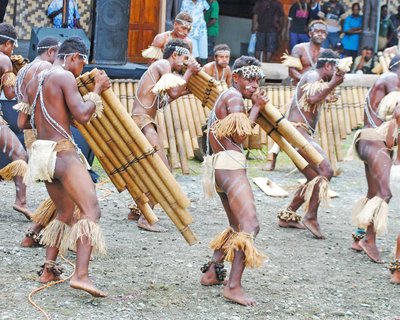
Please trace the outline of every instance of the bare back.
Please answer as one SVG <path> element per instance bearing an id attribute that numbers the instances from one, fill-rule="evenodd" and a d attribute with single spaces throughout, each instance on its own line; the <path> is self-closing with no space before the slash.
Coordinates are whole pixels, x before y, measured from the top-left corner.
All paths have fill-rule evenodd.
<path id="1" fill-rule="evenodd" d="M 42 71 L 48 69 L 50 69 L 52 65 L 50 62 L 42 60 L 35 60 L 26 66 L 27 70 L 18 89 L 20 93 L 21 93 L 23 97 L 25 94 L 26 89 L 28 85 L 32 80 L 34 78 Z M 19 72 L 23 71 L 24 70 L 20 70 Z"/>

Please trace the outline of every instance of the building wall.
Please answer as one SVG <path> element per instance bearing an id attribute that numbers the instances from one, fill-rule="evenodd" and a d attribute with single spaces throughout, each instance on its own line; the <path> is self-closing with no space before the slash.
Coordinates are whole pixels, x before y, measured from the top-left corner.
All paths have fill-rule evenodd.
<path id="1" fill-rule="evenodd" d="M 46 14 L 48 5 L 50 4 L 51 0 L 43 0 L 39 1 L 37 0 L 9 0 L 5 17 L 5 22 L 12 24 L 15 26 L 18 32 L 19 39 L 29 40 L 32 27 L 51 27 L 51 23 Z M 91 23 L 91 4 L 93 0 L 76 0 L 78 6 L 78 10 L 81 16 L 80 22 L 84 31 L 88 34 Z"/>

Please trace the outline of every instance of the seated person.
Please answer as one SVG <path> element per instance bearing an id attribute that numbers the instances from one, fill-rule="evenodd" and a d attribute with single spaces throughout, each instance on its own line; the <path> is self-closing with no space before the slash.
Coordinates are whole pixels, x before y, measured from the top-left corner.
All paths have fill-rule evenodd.
<path id="1" fill-rule="evenodd" d="M 352 72 L 353 73 L 374 74 L 372 70 L 373 69 L 375 65 L 375 61 L 374 52 L 372 48 L 370 47 L 364 47 L 362 51 L 362 52 L 361 56 L 356 57 L 355 62 L 354 60 Z"/>

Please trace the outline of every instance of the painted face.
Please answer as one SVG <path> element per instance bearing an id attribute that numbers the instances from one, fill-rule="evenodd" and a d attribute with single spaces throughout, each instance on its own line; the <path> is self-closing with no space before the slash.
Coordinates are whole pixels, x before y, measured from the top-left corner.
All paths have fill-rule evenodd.
<path id="1" fill-rule="evenodd" d="M 258 90 L 260 78 L 259 77 L 253 78 L 246 78 L 236 74 L 235 76 L 238 87 L 243 97 L 247 99 L 251 99 L 252 95 Z"/>
<path id="2" fill-rule="evenodd" d="M 326 39 L 327 35 L 327 29 L 325 25 L 317 23 L 318 24 L 313 25 L 309 33 L 310 37 L 312 42 L 318 44 L 322 44 L 322 42 Z"/>
<path id="3" fill-rule="evenodd" d="M 230 58 L 230 53 L 226 52 L 227 53 L 219 53 L 216 55 L 215 56 L 215 61 L 217 65 L 223 68 L 226 68 L 228 66 Z"/>
<path id="4" fill-rule="evenodd" d="M 173 71 L 179 72 L 178 73 L 182 71 L 184 67 L 186 62 L 187 62 L 189 57 L 186 55 L 180 55 L 175 52 L 173 53 L 174 57 L 173 63 L 172 67 Z"/>
<path id="5" fill-rule="evenodd" d="M 186 38 L 189 33 L 191 29 L 191 25 L 188 23 L 182 23 L 174 21 L 174 32 L 178 37 L 179 38 L 183 39 Z"/>

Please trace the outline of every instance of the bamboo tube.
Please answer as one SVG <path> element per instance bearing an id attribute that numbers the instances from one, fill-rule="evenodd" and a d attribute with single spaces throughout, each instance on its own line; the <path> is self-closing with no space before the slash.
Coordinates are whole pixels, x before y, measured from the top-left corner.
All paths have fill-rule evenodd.
<path id="1" fill-rule="evenodd" d="M 346 131 L 346 126 L 344 116 L 343 93 L 343 91 L 340 87 L 338 90 L 340 92 L 338 95 L 338 100 L 336 104 L 336 109 L 337 119 L 339 126 L 339 134 L 341 139 L 346 139 L 347 134 Z"/>
<path id="2" fill-rule="evenodd" d="M 275 130 L 273 125 L 268 122 L 264 117 L 258 117 L 256 121 L 269 135 L 280 147 L 288 156 L 299 169 L 302 170 L 308 166 L 308 162 L 295 150 L 291 144 L 287 141 Z"/>
<path id="3" fill-rule="evenodd" d="M 185 96 L 187 97 L 187 101 L 191 109 L 194 124 L 195 128 L 196 135 L 197 137 L 201 137 L 203 134 L 202 129 L 201 120 L 194 96 L 192 94 Z M 204 117 L 204 113 L 202 111 L 202 113 Z"/>
<path id="4" fill-rule="evenodd" d="M 160 110 L 158 110 L 156 114 L 157 123 L 158 127 L 158 134 L 162 137 L 160 137 L 163 143 L 163 147 L 164 149 L 168 149 L 169 147 L 168 138 L 166 130 L 165 119 L 164 111 Z"/>
<path id="5" fill-rule="evenodd" d="M 120 90 L 120 99 L 121 103 L 128 112 L 127 94 L 127 92 L 126 83 L 122 82 L 119 84 Z"/>
<path id="6" fill-rule="evenodd" d="M 347 87 L 347 95 L 349 108 L 350 118 L 351 129 L 355 129 L 357 126 L 357 122 L 356 115 L 355 111 L 354 102 L 353 92 L 351 87 Z"/>
<path id="7" fill-rule="evenodd" d="M 356 87 L 352 87 L 353 98 L 354 104 L 354 109 L 356 117 L 357 123 L 357 127 L 360 125 L 362 125 L 362 119 L 360 111 L 361 110 L 360 106 L 360 102 L 359 97 L 358 90 Z"/>
<path id="8" fill-rule="evenodd" d="M 324 151 L 330 160 L 329 156 L 330 156 L 328 143 L 327 130 L 326 126 L 325 111 L 324 113 L 325 108 L 322 108 L 320 111 L 319 115 L 318 128 L 319 126 L 320 141 L 321 147 Z"/>
<path id="9" fill-rule="evenodd" d="M 279 102 L 279 98 L 278 87 L 276 86 L 272 86 L 272 103 L 279 111 L 280 109 Z"/>
<path id="10" fill-rule="evenodd" d="M 265 131 L 261 128 L 260 133 L 261 144 L 263 145 L 267 144 L 268 140 L 268 137 Z"/>
<path id="11" fill-rule="evenodd" d="M 383 72 L 381 73 L 384 73 L 389 71 L 388 68 L 388 64 L 387 66 L 386 61 L 382 53 L 383 52 L 378 52 L 378 57 L 380 65 L 381 63 L 382 70 Z"/>
<path id="12" fill-rule="evenodd" d="M 183 134 L 179 118 L 176 101 L 172 101 L 170 104 L 172 117 L 174 125 L 176 142 L 181 165 L 182 174 L 186 175 L 189 174 L 189 167 L 186 156 L 185 143 Z"/>
<path id="13" fill-rule="evenodd" d="M 169 204 L 167 202 L 163 197 L 163 196 L 156 188 L 151 192 L 154 192 L 155 196 L 162 206 L 167 213 L 185 238 L 189 243 L 189 244 L 193 244 L 196 240 L 195 236 L 187 225 L 183 222 L 188 219 L 191 223 L 191 216 L 187 217 L 188 213 L 182 208 L 180 208 L 176 202 Z M 145 161 L 141 161 L 136 163 L 132 165 L 137 167 L 145 164 Z M 144 179 L 147 183 L 152 181 L 148 179 Z M 110 110 L 110 108 L 105 108 L 105 111 Z M 136 152 L 138 151 L 141 152 L 141 150 L 137 149 Z M 152 172 L 147 171 L 150 175 Z M 106 114 L 102 117 L 107 116 Z M 151 178 L 154 179 L 154 177 Z"/>
<path id="14" fill-rule="evenodd" d="M 208 119 L 210 115 L 211 111 L 211 110 L 207 108 L 203 108 L 203 111 L 205 115 L 205 118 Z"/>
<path id="15" fill-rule="evenodd" d="M 279 111 L 283 114 L 285 114 L 286 110 L 285 97 L 285 91 L 284 86 L 279 86 L 278 92 L 279 98 Z"/>
<path id="16" fill-rule="evenodd" d="M 252 129 L 252 135 L 249 136 L 248 148 L 251 149 L 261 149 L 262 147 L 261 140 L 260 127 L 261 126 L 257 125 Z"/>
<path id="17" fill-rule="evenodd" d="M 391 57 L 390 56 L 385 54 L 384 56 L 386 64 L 386 65 L 388 68 L 389 71 L 390 60 L 391 62 Z"/>
<path id="18" fill-rule="evenodd" d="M 183 100 L 180 100 L 181 104 L 179 106 L 178 101 L 177 99 L 175 102 L 178 115 L 179 116 L 180 126 L 181 127 L 184 141 L 184 146 L 186 153 L 187 159 L 193 159 L 194 155 L 191 138 L 188 126 L 186 111 L 185 107 L 182 104 Z"/>
<path id="19" fill-rule="evenodd" d="M 346 133 L 349 134 L 351 133 L 351 125 L 350 116 L 349 105 L 348 92 L 347 87 L 343 87 L 342 90 L 342 97 L 343 109 L 345 124 L 346 129 Z"/>
<path id="20" fill-rule="evenodd" d="M 194 121 L 194 117 L 192 111 L 190 101 L 188 96 L 183 96 L 183 107 L 185 110 L 186 117 L 186 121 L 188 125 L 192 147 L 193 150 L 197 150 L 200 148 L 199 147 L 196 130 Z"/>
<path id="21" fill-rule="evenodd" d="M 359 96 L 360 106 L 359 111 L 361 119 L 361 125 L 363 125 L 364 121 L 364 115 L 365 99 L 365 95 L 364 88 L 362 87 L 357 87 Z"/>
<path id="22" fill-rule="evenodd" d="M 291 88 L 289 87 L 285 87 L 285 114 L 288 109 L 291 103 L 291 96 L 292 98 L 291 92 Z"/>
<path id="23" fill-rule="evenodd" d="M 335 150 L 336 157 L 338 161 L 342 161 L 343 159 L 343 154 L 341 146 L 340 125 L 338 117 L 338 105 L 339 99 L 338 101 L 332 104 L 331 103 L 330 113 L 331 111 L 330 117 L 331 115 L 333 133 Z"/>
<path id="24" fill-rule="evenodd" d="M 112 90 L 117 97 L 118 99 L 120 96 L 120 90 L 119 83 L 115 82 L 113 82 L 112 85 Z"/>
<path id="25" fill-rule="evenodd" d="M 134 103 L 134 86 L 132 82 L 128 82 L 127 85 L 127 103 L 128 107 L 127 109 L 129 114 L 131 114 L 133 109 Z"/>
<path id="26" fill-rule="evenodd" d="M 260 111 L 261 115 L 267 119 L 271 124 L 272 122 L 277 131 L 294 146 L 307 153 L 311 160 L 313 164 L 318 165 L 323 161 L 323 158 L 318 152 L 297 130 L 287 119 L 283 117 L 281 113 L 274 107 L 269 103 Z"/>
<path id="27" fill-rule="evenodd" d="M 175 135 L 175 131 L 173 123 L 171 109 L 170 105 L 167 105 L 164 109 L 165 121 L 169 144 L 169 152 L 170 160 L 172 168 L 176 169 L 180 168 L 179 157 L 178 157 L 176 141 Z"/>
<path id="28" fill-rule="evenodd" d="M 193 97 L 195 103 L 198 110 L 198 113 L 200 117 L 200 122 L 203 127 L 206 124 L 207 120 L 208 117 L 206 117 L 205 112 L 208 108 L 203 108 L 202 104 L 201 106 L 201 101 L 196 97 L 193 95 L 192 94 L 190 100 Z"/>
<path id="29" fill-rule="evenodd" d="M 137 150 L 131 150 L 136 152 L 135 156 L 138 157 L 144 154 L 150 154 L 154 150 L 147 139 L 136 125 L 133 120 L 121 107 L 120 103 L 111 90 L 107 90 L 102 93 L 102 96 L 111 108 L 105 108 L 105 113 L 113 113 L 119 120 L 123 128 L 129 128 L 130 137 L 129 138 L 125 136 L 123 138 L 130 142 L 133 139 L 137 145 Z M 155 173 L 165 185 L 169 191 L 168 194 L 170 193 L 182 207 L 188 207 L 190 203 L 189 199 L 183 193 L 179 185 L 173 177 L 169 170 L 158 155 L 152 155 L 154 156 L 144 158 L 148 161 L 144 161 L 141 163 L 145 164 L 149 162 L 149 171 Z M 94 89 L 94 83 L 90 83 L 86 86 L 90 85 L 89 89 Z M 135 146 L 133 143 L 128 146 Z M 154 170 L 150 170 L 151 166 Z"/>
<path id="30" fill-rule="evenodd" d="M 118 172 L 111 174 L 115 168 L 108 158 L 105 155 L 99 146 L 87 131 L 85 127 L 79 123 L 75 123 L 78 129 L 87 142 L 99 161 L 102 166 L 105 170 L 111 181 L 114 185 L 118 191 L 120 193 L 126 189 L 126 183 Z"/>

